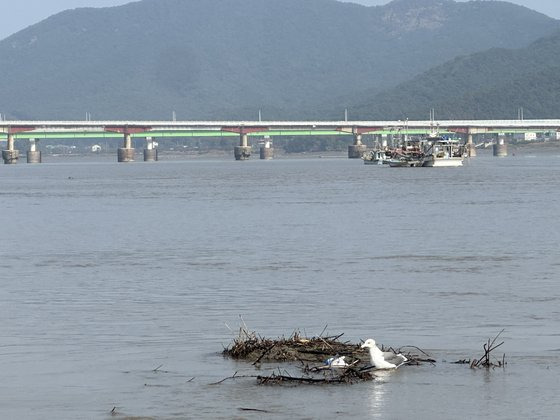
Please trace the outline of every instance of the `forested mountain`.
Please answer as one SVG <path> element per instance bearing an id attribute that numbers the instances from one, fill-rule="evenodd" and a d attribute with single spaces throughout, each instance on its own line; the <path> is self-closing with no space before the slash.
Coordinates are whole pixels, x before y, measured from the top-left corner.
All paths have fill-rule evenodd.
<path id="1" fill-rule="evenodd" d="M 385 6 L 368 7 L 328 0 L 145 0 L 117 7 L 99 9 L 85 8 L 63 12 L 0 41 L 0 112 L 11 118 L 34 119 L 83 119 L 86 111 L 96 119 L 169 119 L 175 110 L 179 119 L 255 118 L 260 108 L 265 119 L 322 117 L 330 118 L 348 103 L 357 103 L 454 57 L 494 47 L 513 48 L 526 45 L 559 29 L 557 21 L 525 8 L 504 2 L 456 2 L 449 0 L 396 0 Z"/>
<path id="2" fill-rule="evenodd" d="M 456 58 L 396 87 L 375 95 L 370 99 L 351 109 L 357 118 L 381 118 L 412 119 L 427 118 L 430 108 L 434 108 L 439 119 L 485 119 L 517 118 L 518 109 L 523 108 L 525 118 L 560 118 L 560 31 L 553 35 L 538 40 L 526 48 L 512 50 L 508 49 L 493 49 L 483 52 Z"/>

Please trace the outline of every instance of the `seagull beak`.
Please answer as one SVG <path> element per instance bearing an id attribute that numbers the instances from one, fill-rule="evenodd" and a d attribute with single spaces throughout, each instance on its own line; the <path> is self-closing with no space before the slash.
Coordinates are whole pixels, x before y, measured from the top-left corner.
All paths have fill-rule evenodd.
<path id="1" fill-rule="evenodd" d="M 366 348 L 367 347 L 365 343 L 361 345 L 361 348 Z"/>

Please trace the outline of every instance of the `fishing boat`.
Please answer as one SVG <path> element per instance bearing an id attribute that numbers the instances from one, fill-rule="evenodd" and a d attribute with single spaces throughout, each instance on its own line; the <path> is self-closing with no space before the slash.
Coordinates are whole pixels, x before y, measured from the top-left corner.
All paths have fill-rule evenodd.
<path id="1" fill-rule="evenodd" d="M 427 167 L 458 167 L 463 165 L 464 158 L 466 157 L 466 148 L 459 140 L 447 139 L 440 137 L 431 137 L 427 139 L 422 166 Z"/>
<path id="2" fill-rule="evenodd" d="M 403 142 L 401 146 L 390 150 L 391 158 L 387 160 L 390 167 L 419 167 L 423 166 L 425 153 L 424 152 L 424 140 L 415 138 L 411 139 L 406 138 Z"/>
<path id="3" fill-rule="evenodd" d="M 388 160 L 392 157 L 391 156 L 390 152 L 386 150 L 376 149 L 365 153 L 362 157 L 364 164 L 371 165 L 379 165 L 388 164 Z"/>
<path id="4" fill-rule="evenodd" d="M 365 164 L 376 164 L 378 165 L 387 164 L 391 167 L 457 167 L 462 166 L 464 160 L 467 155 L 467 148 L 459 139 L 451 139 L 440 135 L 437 128 L 433 122 L 430 133 L 422 137 L 410 137 L 406 134 L 401 138 L 397 147 L 389 148 L 381 148 L 378 146 L 373 150 L 365 154 L 362 158 Z"/>

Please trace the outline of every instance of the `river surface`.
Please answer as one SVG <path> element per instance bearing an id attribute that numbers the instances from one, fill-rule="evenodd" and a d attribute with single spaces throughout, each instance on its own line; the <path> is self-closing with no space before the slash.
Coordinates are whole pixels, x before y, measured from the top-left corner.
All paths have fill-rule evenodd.
<path id="1" fill-rule="evenodd" d="M 0 165 L 0 418 L 27 419 L 108 419 L 114 406 L 118 416 L 148 416 L 160 419 L 207 418 L 320 418 L 351 417 L 389 419 L 558 418 L 560 407 L 560 155 L 552 153 L 499 159 L 486 155 L 470 160 L 463 168 L 392 168 L 363 165 L 361 161 L 318 157 L 236 162 L 232 158 L 117 164 L 113 156 L 97 160 L 51 158 L 41 165 Z M 251 329 L 266 337 L 288 336 L 296 329 L 307 336 L 344 333 L 344 339 L 356 342 L 370 338 L 389 346 L 416 345 L 436 358 L 436 365 L 405 366 L 372 382 L 337 386 L 259 387 L 251 377 L 210 385 L 228 376 L 271 372 L 280 365 L 264 365 L 258 373 L 250 364 L 222 358 L 221 351 L 230 344 L 242 321 Z M 506 369 L 476 370 L 450 362 L 481 356 L 483 343 L 503 329 Z M 265 410 L 269 413 L 240 410 L 244 408 Z"/>

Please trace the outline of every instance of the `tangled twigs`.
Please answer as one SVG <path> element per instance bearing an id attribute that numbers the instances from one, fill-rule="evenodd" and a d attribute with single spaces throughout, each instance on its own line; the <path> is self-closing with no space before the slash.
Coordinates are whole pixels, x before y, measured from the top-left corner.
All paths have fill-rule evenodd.
<path id="1" fill-rule="evenodd" d="M 234 340 L 232 345 L 224 350 L 223 354 L 228 357 L 250 361 L 254 366 L 260 363 L 273 362 L 281 362 L 320 363 L 324 362 L 327 358 L 335 355 L 356 356 L 360 353 L 363 353 L 357 345 L 348 344 L 338 341 L 342 334 L 332 337 L 321 337 L 305 338 L 300 336 L 297 332 L 288 338 L 270 339 L 260 337 L 256 334 L 243 330 Z"/>
<path id="2" fill-rule="evenodd" d="M 471 368 L 484 367 L 488 369 L 496 367 L 504 367 L 506 363 L 505 360 L 505 355 L 504 353 L 501 360 L 497 359 L 494 361 L 491 360 L 491 352 L 499 347 L 504 344 L 504 340 L 498 344 L 495 344 L 497 340 L 504 331 L 503 328 L 494 338 L 491 342 L 489 338 L 488 341 L 483 345 L 484 351 L 484 355 L 479 359 L 473 359 L 470 365 Z"/>
<path id="3" fill-rule="evenodd" d="M 376 377 L 369 372 L 366 372 L 362 370 L 351 368 L 345 368 L 347 369 L 342 369 L 340 375 L 335 376 L 319 377 L 303 376 L 305 377 L 295 377 L 287 375 L 277 374 L 273 373 L 268 376 L 257 376 L 257 380 L 259 384 L 263 385 L 267 384 L 272 385 L 291 383 L 323 384 L 330 384 L 353 383 L 357 381 L 370 381 Z"/>

